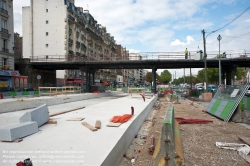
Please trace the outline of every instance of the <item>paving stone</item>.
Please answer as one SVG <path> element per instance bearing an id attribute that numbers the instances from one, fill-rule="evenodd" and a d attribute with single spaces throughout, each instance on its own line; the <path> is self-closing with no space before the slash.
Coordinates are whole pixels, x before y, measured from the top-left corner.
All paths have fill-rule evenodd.
<path id="1" fill-rule="evenodd" d="M 49 119 L 49 115 L 48 108 L 46 104 L 42 105 L 28 112 L 27 112 L 19 119 L 20 123 L 33 121 L 36 122 L 37 122 L 38 126 L 39 127 L 46 123 Z"/>
<path id="2" fill-rule="evenodd" d="M 0 140 L 3 141 L 12 141 L 35 133 L 38 132 L 38 126 L 36 122 L 26 122 L 15 125 L 12 125 L 0 128 Z"/>

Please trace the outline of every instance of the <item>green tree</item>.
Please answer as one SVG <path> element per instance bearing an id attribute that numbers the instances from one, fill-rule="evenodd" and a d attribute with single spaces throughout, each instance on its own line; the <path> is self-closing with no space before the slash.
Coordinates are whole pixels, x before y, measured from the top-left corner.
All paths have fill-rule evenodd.
<path id="1" fill-rule="evenodd" d="M 148 72 L 145 77 L 145 80 L 148 82 L 152 83 L 152 72 Z M 159 80 L 160 80 L 160 76 L 156 73 L 156 79 Z"/>
<path id="2" fill-rule="evenodd" d="M 219 72 L 218 68 L 209 68 L 208 67 L 207 72 L 208 83 L 213 84 L 218 84 L 219 80 Z M 237 75 L 237 80 L 241 80 L 246 74 L 245 70 L 243 69 L 245 68 L 237 68 L 236 77 Z M 199 71 L 198 70 L 198 74 L 197 76 L 201 81 L 202 82 L 206 81 L 205 80 L 205 70 L 203 69 Z M 234 73 L 232 72 L 231 78 L 233 79 L 234 77 Z M 222 79 L 223 81 L 223 78 Z"/>
<path id="3" fill-rule="evenodd" d="M 236 73 L 237 78 L 235 79 L 240 80 L 246 76 L 246 72 L 244 68 L 240 67 L 242 68 L 238 67 L 240 68 L 237 68 L 237 73 L 236 71 L 237 75 Z M 232 78 L 234 78 L 234 73 L 231 74 L 233 74 Z"/>
<path id="4" fill-rule="evenodd" d="M 170 82 L 172 77 L 171 73 L 167 70 L 163 70 L 165 71 L 161 72 L 160 79 L 159 78 L 160 82 L 161 82 L 166 84 Z"/>

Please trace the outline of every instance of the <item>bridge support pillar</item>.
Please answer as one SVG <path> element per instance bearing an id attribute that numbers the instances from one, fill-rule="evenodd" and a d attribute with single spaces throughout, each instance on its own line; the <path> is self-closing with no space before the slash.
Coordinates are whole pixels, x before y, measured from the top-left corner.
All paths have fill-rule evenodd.
<path id="1" fill-rule="evenodd" d="M 85 90 L 84 85 L 84 68 L 82 68 L 84 67 L 80 68 L 81 74 L 81 86 L 82 92 L 84 92 L 84 88 Z"/>
<path id="2" fill-rule="evenodd" d="M 233 70 L 228 68 L 226 71 L 226 84 L 228 85 L 232 85 L 231 79 L 233 79 L 231 77 L 232 71 Z"/>
<path id="3" fill-rule="evenodd" d="M 151 91 L 152 93 L 156 93 L 156 73 L 157 69 L 158 68 L 154 67 L 152 69 L 152 87 Z"/>
<path id="4" fill-rule="evenodd" d="M 90 69 L 87 69 L 86 72 L 86 91 L 89 92 L 90 92 L 90 79 L 91 81 L 90 73 Z"/>
<path id="5" fill-rule="evenodd" d="M 95 85 L 95 70 L 94 69 L 90 71 L 92 71 L 92 85 Z"/>

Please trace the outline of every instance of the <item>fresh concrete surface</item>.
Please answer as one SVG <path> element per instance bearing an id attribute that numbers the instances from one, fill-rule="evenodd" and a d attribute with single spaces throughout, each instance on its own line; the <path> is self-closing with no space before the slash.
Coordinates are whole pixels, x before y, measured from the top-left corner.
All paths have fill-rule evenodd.
<path id="1" fill-rule="evenodd" d="M 3 160 L 7 160 L 7 163 L 2 163 L 7 166 L 13 165 L 19 161 L 27 158 L 31 158 L 35 166 L 52 165 L 58 165 L 62 166 L 75 165 L 93 166 L 106 165 L 110 166 L 111 163 L 116 162 L 121 159 L 123 154 L 133 138 L 147 114 L 156 100 L 158 96 L 145 100 L 145 103 L 141 97 L 130 97 L 126 96 L 111 100 L 109 99 L 104 102 L 101 98 L 87 100 L 50 106 L 48 107 L 51 114 L 60 111 L 85 106 L 85 108 L 64 114 L 59 115 L 51 118 L 57 121 L 57 125 L 46 124 L 39 128 L 39 132 L 30 136 L 24 138 L 23 142 L 15 143 L 6 143 L 0 142 L 1 151 L 0 156 L 0 165 Z M 131 113 L 131 106 L 135 107 L 135 114 L 129 121 L 116 128 L 106 126 L 111 118 L 116 115 L 121 115 Z M 1 114 L 0 115 L 0 126 L 10 123 L 15 123 L 27 110 Z M 66 121 L 67 119 L 73 117 L 82 117 L 86 119 L 84 121 L 94 126 L 96 120 L 100 120 L 102 122 L 100 130 L 93 132 L 85 127 L 78 121 Z M 99 100 L 98 104 L 92 104 Z M 9 161 L 15 161 L 12 163 Z M 53 162 L 58 161 L 58 163 Z"/>
<path id="2" fill-rule="evenodd" d="M 105 93 L 95 94 L 91 93 L 75 94 L 60 95 L 54 96 L 29 97 L 23 97 L 23 96 L 15 98 L 4 99 L 0 99 L 0 105 L 1 105 L 0 109 L 0 113 L 10 112 L 17 111 L 24 109 L 28 109 L 37 107 L 43 104 L 47 104 L 48 106 L 55 105 L 72 102 L 77 101 L 85 100 L 86 99 L 97 98 L 107 96 L 117 95 L 117 93 L 111 92 L 109 93 Z"/>

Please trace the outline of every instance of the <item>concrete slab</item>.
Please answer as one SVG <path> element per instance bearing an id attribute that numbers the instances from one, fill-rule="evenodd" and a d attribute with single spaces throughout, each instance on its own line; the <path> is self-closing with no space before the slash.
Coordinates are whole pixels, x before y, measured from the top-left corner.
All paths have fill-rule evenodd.
<path id="1" fill-rule="evenodd" d="M 12 141 L 35 133 L 38 132 L 38 126 L 36 122 L 24 122 L 26 123 L 15 124 L 17 125 L 12 125 L 0 128 L 0 140 L 3 141 Z"/>
<path id="2" fill-rule="evenodd" d="M 22 110 L 27 109 L 35 108 L 43 104 L 47 104 L 48 106 L 52 105 L 56 105 L 66 103 L 77 101 L 85 100 L 87 99 L 103 97 L 107 96 L 120 95 L 117 93 L 109 92 L 111 93 L 103 93 L 97 94 L 89 93 L 77 94 L 63 95 L 51 96 L 31 97 L 26 97 L 20 96 L 16 98 L 2 99 L 0 101 L 1 106 L 0 111 L 0 113 L 10 112 Z M 18 100 L 18 98 L 22 98 L 24 100 L 20 101 Z"/>
<path id="3" fill-rule="evenodd" d="M 38 127 L 39 127 L 46 123 L 49 119 L 49 113 L 48 108 L 46 104 L 44 104 L 40 106 L 35 108 L 28 112 L 27 112 L 19 119 L 20 123 L 28 122 L 33 121 L 33 122 L 37 122 Z"/>
<path id="4" fill-rule="evenodd" d="M 104 165 L 102 166 L 118 165 L 123 155 L 133 139 L 139 128 L 151 109 L 150 107 L 156 102 L 157 97 L 152 97 L 144 102 L 141 97 L 136 98 L 126 97 L 115 99 L 104 102 L 87 106 L 79 111 L 71 112 L 53 117 L 53 119 L 57 120 L 57 125 L 44 125 L 38 129 L 41 130 L 36 134 L 26 138 L 21 142 L 17 144 L 12 144 L 0 143 L 1 150 L 0 155 L 0 161 L 6 162 L 5 166 L 14 165 L 9 163 L 15 159 L 9 157 L 13 157 L 17 160 L 23 160 L 23 156 L 31 158 L 35 166 L 42 166 L 46 164 L 50 166 L 54 165 L 67 166 L 70 164 L 74 165 L 97 166 Z M 118 127 L 108 127 L 106 126 L 111 118 L 116 115 L 121 115 L 131 113 L 131 106 L 133 106 L 135 110 L 132 119 Z M 102 124 L 102 128 L 100 130 L 93 132 L 81 125 L 81 121 L 65 121 L 71 117 L 85 117 L 85 119 L 90 125 L 95 125 L 96 120 L 100 120 Z M 49 112 L 55 112 L 70 105 L 71 103 L 49 106 Z M 78 107 L 83 105 L 83 102 L 75 102 L 73 107 Z M 12 113 L 8 113 L 9 118 Z M 22 156 L 20 154 L 20 150 L 22 152 Z M 94 100 L 100 100 L 99 98 Z"/>

